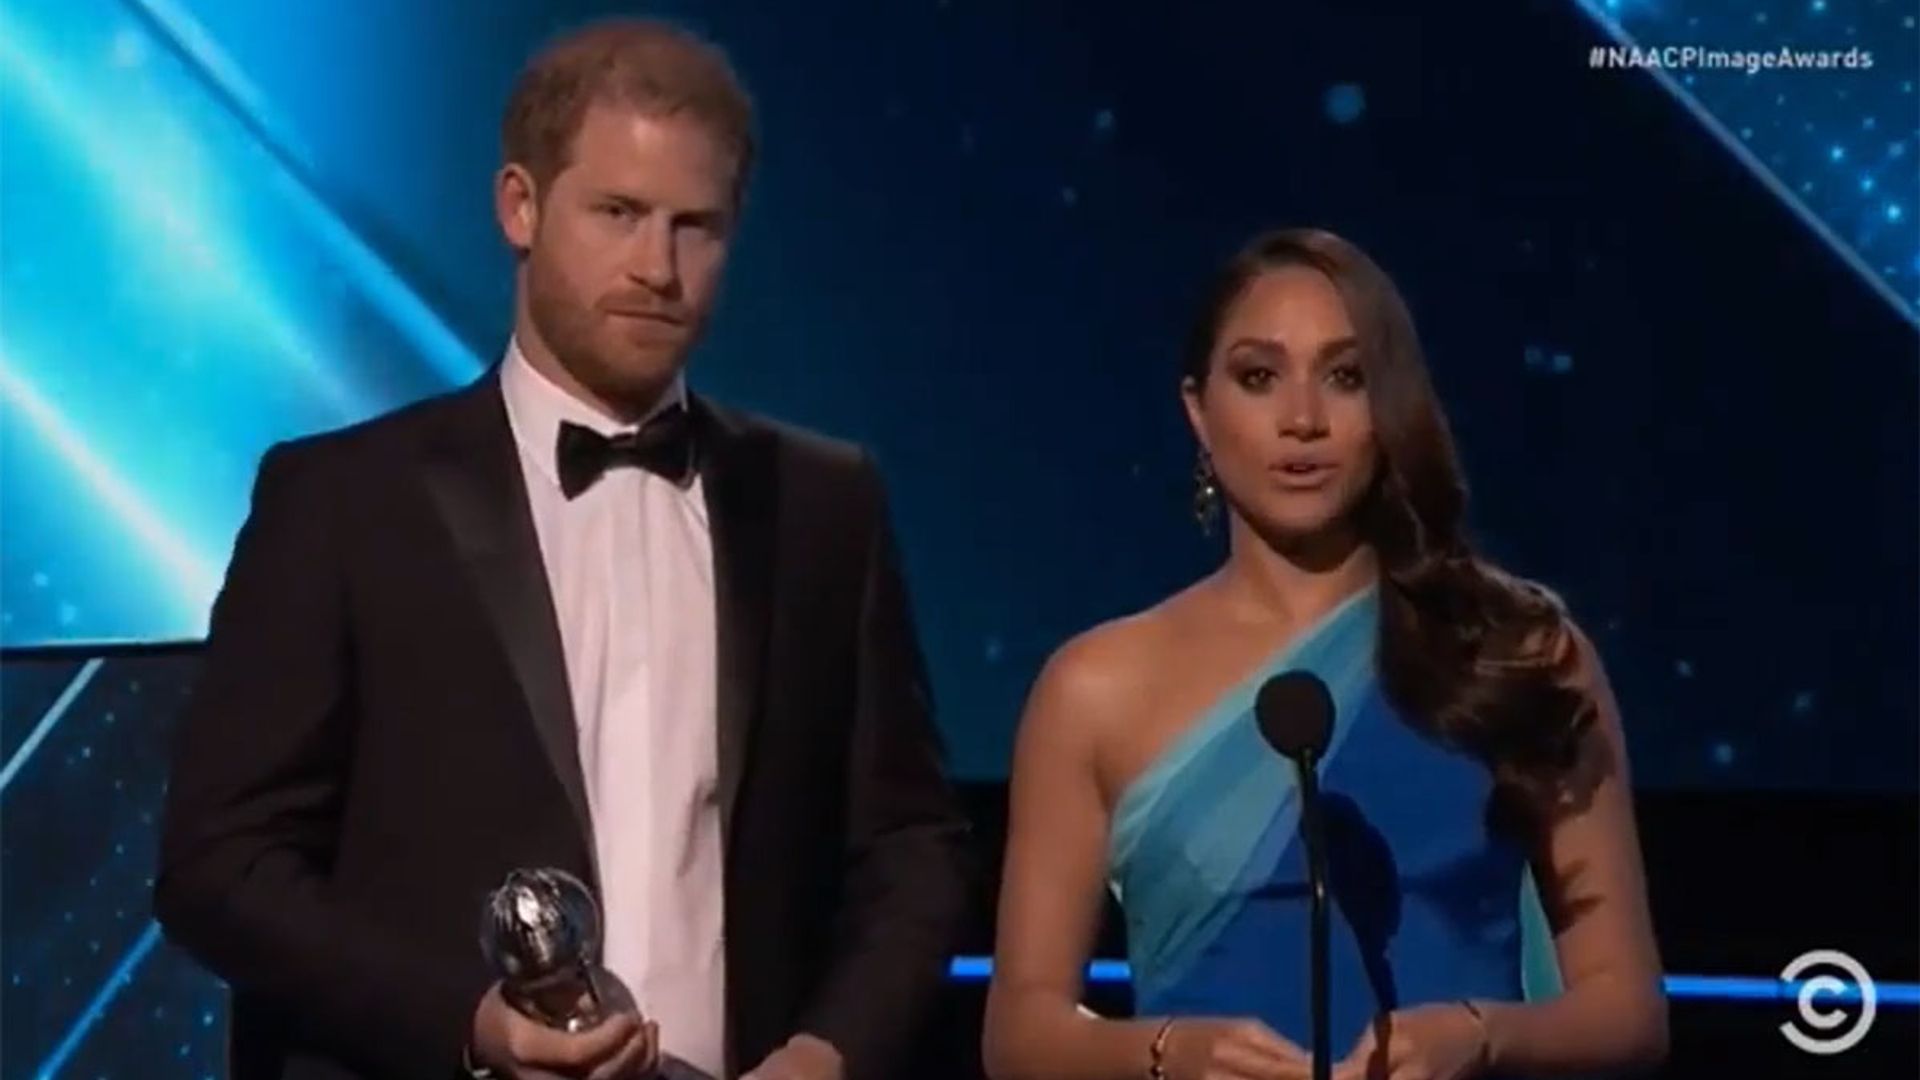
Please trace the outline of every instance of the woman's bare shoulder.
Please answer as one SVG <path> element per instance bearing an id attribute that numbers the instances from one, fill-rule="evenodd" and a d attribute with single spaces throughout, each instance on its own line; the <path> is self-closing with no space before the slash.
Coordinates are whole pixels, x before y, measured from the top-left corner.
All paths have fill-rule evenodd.
<path id="1" fill-rule="evenodd" d="M 1075 723 L 1093 725 L 1124 720 L 1151 698 L 1171 656 L 1176 654 L 1181 625 L 1192 615 L 1189 589 L 1140 611 L 1103 622 L 1069 639 L 1048 659 L 1035 684 L 1029 711 L 1078 718 Z"/>

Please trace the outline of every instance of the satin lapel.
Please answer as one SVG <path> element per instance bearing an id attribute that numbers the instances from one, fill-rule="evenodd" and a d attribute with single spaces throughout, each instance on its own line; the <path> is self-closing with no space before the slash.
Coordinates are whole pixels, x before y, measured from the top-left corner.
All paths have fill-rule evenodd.
<path id="1" fill-rule="evenodd" d="M 496 372 L 456 399 L 440 436 L 429 446 L 422 463 L 423 477 L 511 664 L 547 760 L 565 792 L 590 856 L 595 850 L 590 812 L 578 752 L 577 731 L 561 638 L 515 443 L 512 437 Z"/>
<path id="2" fill-rule="evenodd" d="M 772 433 L 751 427 L 697 396 L 692 402 L 699 429 L 702 480 L 706 495 L 714 560 L 717 632 L 717 755 L 722 837 L 730 847 L 733 819 L 760 705 L 773 600 L 778 487 Z"/>

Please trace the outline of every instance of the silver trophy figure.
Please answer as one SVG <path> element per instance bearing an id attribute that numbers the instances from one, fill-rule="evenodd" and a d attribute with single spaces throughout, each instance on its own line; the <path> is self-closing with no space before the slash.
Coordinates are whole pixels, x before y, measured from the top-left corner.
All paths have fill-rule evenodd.
<path id="1" fill-rule="evenodd" d="M 588 889 L 577 877 L 557 869 L 514 870 L 490 896 L 483 915 L 480 944 L 487 961 L 501 979 L 503 999 L 518 1012 L 546 1026 L 570 1032 L 586 1031 L 616 1013 L 636 1010 L 633 995 L 618 977 L 601 965 L 601 911 Z"/>

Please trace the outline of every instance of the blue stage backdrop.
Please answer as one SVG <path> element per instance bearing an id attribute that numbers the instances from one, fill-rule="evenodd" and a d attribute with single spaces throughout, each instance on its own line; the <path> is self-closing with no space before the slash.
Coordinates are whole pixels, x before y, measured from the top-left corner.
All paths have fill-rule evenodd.
<path id="1" fill-rule="evenodd" d="M 1474 485 L 1476 533 L 1489 554 L 1560 589 L 1602 648 L 1623 701 L 1639 781 L 1659 786 L 1913 791 L 1920 746 L 1920 489 L 1916 466 L 1920 39 L 1910 5 L 1864 0 L 1273 4 L 1196 0 L 1171 19 L 1160 6 L 1011 0 L 835 0 L 816 4 L 656 3 L 727 45 L 760 100 L 765 148 L 722 312 L 694 372 L 705 392 L 870 444 L 886 469 L 952 761 L 963 778 L 1000 777 L 1024 693 L 1047 653 L 1080 628 L 1153 602 L 1218 558 L 1186 515 L 1191 449 L 1176 403 L 1175 354 L 1205 277 L 1249 234 L 1277 224 L 1318 223 L 1355 238 L 1396 275 L 1413 304 Z M 166 725 L 193 668 L 191 648 L 91 661 L 104 644 L 190 642 L 202 633 L 260 453 L 274 441 L 348 423 L 476 378 L 499 353 L 509 321 L 510 263 L 490 220 L 497 117 L 517 64 L 556 28 L 633 5 L 522 0 L 452 9 L 432 0 L 283 5 L 237 0 L 14 0 L 0 10 L 0 638 L 5 644 L 5 1075 L 124 1075 L 125 1062 L 179 1054 L 182 1076 L 214 1069 L 219 997 L 152 938 L 143 906 Z M 1691 67 L 1669 45 L 1725 54 Z"/>

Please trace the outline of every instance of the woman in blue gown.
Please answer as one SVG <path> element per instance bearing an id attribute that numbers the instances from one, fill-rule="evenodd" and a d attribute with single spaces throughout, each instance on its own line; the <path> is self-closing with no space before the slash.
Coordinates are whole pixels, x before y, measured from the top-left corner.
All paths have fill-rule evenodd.
<path id="1" fill-rule="evenodd" d="M 1328 858 L 1331 1059 L 1337 1080 L 1459 1080 L 1484 1075 L 1546 1077 L 1649 1067 L 1665 1054 L 1666 1020 L 1616 708 L 1595 652 L 1552 595 L 1477 558 L 1464 537 L 1465 484 L 1406 309 L 1391 281 L 1357 248 L 1323 231 L 1294 229 L 1259 238 L 1223 271 L 1187 351 L 1181 395 L 1198 442 L 1196 513 L 1226 520 L 1229 553 L 1218 571 L 1147 610 L 1094 629 L 1063 646 L 1036 681 L 1016 745 L 1010 831 L 983 1052 L 996 1080 L 1304 1080 L 1309 1074 L 1308 894 L 1295 771 L 1265 743 L 1252 717 L 1257 688 L 1274 673 L 1305 670 L 1325 681 L 1336 709 L 1319 775 Z M 1083 974 L 1107 888 L 1124 911 L 1137 1019 L 1106 1019 L 1080 1008 Z"/>

